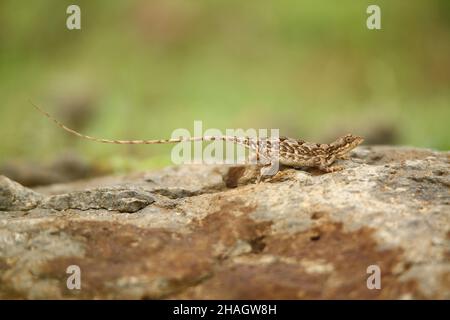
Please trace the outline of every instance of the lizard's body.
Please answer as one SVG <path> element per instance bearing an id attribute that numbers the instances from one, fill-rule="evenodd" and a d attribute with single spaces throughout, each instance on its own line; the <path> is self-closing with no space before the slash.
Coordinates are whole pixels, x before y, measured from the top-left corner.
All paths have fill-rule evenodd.
<path id="1" fill-rule="evenodd" d="M 296 168 L 305 167 L 314 167 L 326 172 L 331 172 L 343 169 L 337 166 L 332 166 L 335 160 L 340 159 L 346 159 L 349 152 L 362 142 L 364 138 L 348 134 L 329 144 L 318 144 L 286 137 L 272 138 L 255 138 L 231 136 L 212 136 L 190 137 L 181 137 L 172 139 L 154 140 L 113 140 L 94 137 L 82 134 L 74 130 L 67 127 L 39 107 L 32 103 L 33 106 L 67 132 L 82 138 L 102 143 L 119 144 L 162 144 L 201 141 L 226 141 L 244 146 L 255 152 L 258 158 L 267 165 L 277 161 L 282 165 Z"/>

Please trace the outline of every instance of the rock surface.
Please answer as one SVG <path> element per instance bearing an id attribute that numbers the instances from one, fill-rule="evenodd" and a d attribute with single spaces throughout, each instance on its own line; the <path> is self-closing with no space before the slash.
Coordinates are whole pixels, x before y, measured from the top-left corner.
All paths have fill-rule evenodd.
<path id="1" fill-rule="evenodd" d="M 217 166 L 191 166 L 171 167 L 160 171 L 99 178 L 65 184 L 57 184 L 31 190 L 0 176 L 0 298 L 115 298 L 272 299 L 334 298 L 373 299 L 450 298 L 450 153 L 422 149 L 391 147 L 359 147 L 352 153 L 352 160 L 344 162 L 345 170 L 328 174 L 285 169 L 271 179 L 255 185 L 255 172 L 252 168 Z M 81 273 L 81 290 L 68 290 L 66 269 L 72 265 L 80 266 Z M 377 265 L 381 272 L 381 289 L 367 289 L 367 267 Z"/>
<path id="2" fill-rule="evenodd" d="M 3 176 L 0 176 L 0 211 L 11 210 L 27 210 L 35 208 L 42 200 L 43 196 L 33 191 L 22 186 L 18 183 L 11 180 Z"/>

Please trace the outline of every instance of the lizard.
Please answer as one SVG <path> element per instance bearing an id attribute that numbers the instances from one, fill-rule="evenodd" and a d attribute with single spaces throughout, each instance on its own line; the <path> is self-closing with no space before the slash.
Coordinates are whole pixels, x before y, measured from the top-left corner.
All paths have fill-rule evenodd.
<path id="1" fill-rule="evenodd" d="M 29 101 L 35 108 L 62 129 L 78 137 L 89 140 L 102 143 L 127 145 L 146 144 L 164 144 L 199 141 L 224 141 L 242 145 L 256 153 L 257 159 L 261 158 L 266 159 L 262 162 L 265 166 L 272 164 L 276 161 L 283 166 L 292 167 L 296 169 L 303 168 L 315 168 L 327 173 L 343 170 L 343 167 L 332 164 L 338 159 L 347 160 L 349 152 L 364 141 L 363 137 L 350 134 L 345 135 L 328 144 L 313 143 L 303 140 L 285 137 L 256 138 L 232 136 L 214 136 L 182 137 L 169 139 L 151 140 L 114 140 L 94 137 L 83 134 L 66 126 L 34 103 Z"/>

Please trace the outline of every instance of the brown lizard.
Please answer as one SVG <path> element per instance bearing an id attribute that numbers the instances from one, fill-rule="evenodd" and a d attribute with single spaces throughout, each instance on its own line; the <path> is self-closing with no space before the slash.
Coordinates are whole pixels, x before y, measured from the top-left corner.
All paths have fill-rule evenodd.
<path id="1" fill-rule="evenodd" d="M 329 144 L 325 144 L 313 143 L 302 140 L 284 137 L 274 138 L 255 138 L 232 136 L 212 136 L 190 137 L 181 137 L 172 139 L 154 140 L 114 140 L 98 138 L 82 134 L 66 126 L 57 120 L 48 113 L 30 101 L 30 102 L 38 111 L 42 113 L 67 132 L 82 138 L 102 143 L 117 144 L 162 144 L 186 142 L 201 141 L 216 141 L 220 140 L 242 145 L 255 152 L 258 160 L 262 157 L 264 167 L 277 161 L 282 165 L 297 168 L 308 167 L 317 168 L 325 172 L 332 172 L 344 169 L 339 166 L 331 166 L 337 159 L 348 159 L 348 153 L 365 140 L 361 137 L 348 134 L 341 137 Z"/>

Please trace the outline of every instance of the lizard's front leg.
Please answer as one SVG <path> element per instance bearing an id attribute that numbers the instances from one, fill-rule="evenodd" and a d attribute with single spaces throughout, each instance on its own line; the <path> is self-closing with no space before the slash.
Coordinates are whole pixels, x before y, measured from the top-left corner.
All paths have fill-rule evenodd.
<path id="1" fill-rule="evenodd" d="M 319 162 L 318 168 L 322 171 L 329 173 L 343 170 L 343 167 L 341 166 L 332 166 L 333 163 L 335 159 L 334 157 L 327 160 L 326 158 L 324 158 L 320 159 L 320 164 Z"/>

